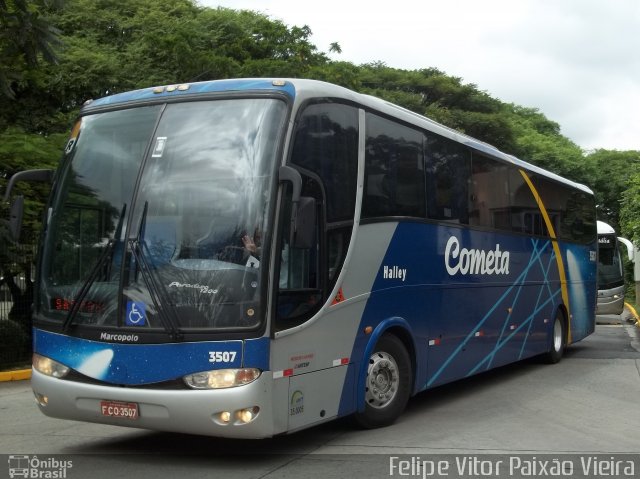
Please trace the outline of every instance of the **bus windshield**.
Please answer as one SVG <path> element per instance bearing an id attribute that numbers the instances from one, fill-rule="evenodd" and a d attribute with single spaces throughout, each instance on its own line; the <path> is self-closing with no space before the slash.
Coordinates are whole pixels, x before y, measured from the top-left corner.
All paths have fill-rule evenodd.
<path id="1" fill-rule="evenodd" d="M 157 105 L 93 114 L 81 118 L 66 149 L 67 156 L 53 200 L 45 243 L 38 317 L 55 319 L 65 324 L 169 329 L 239 330 L 257 328 L 264 317 L 260 301 L 265 283 L 260 270 L 261 252 L 267 248 L 270 203 L 277 146 L 287 106 L 280 99 L 230 99 Z"/>
<path id="2" fill-rule="evenodd" d="M 624 278 L 623 265 L 615 234 L 600 234 L 598 237 L 598 252 L 599 256 L 598 267 L 598 285 L 599 289 L 610 289 L 624 285 Z"/>

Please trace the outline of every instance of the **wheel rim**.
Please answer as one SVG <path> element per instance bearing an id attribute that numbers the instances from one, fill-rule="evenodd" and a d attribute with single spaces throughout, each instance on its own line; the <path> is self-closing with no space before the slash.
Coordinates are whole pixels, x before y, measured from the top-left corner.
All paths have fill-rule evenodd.
<path id="1" fill-rule="evenodd" d="M 373 408 L 380 409 L 385 407 L 392 402 L 398 392 L 399 378 L 399 372 L 397 364 L 394 358 L 386 352 L 376 352 L 370 357 L 367 375 L 365 401 Z"/>
<path id="2" fill-rule="evenodd" d="M 560 320 L 558 319 L 557 318 L 554 324 L 554 335 L 553 333 L 554 349 L 557 353 L 558 352 L 562 349 L 562 344 L 563 340 L 562 335 L 562 325 Z"/>

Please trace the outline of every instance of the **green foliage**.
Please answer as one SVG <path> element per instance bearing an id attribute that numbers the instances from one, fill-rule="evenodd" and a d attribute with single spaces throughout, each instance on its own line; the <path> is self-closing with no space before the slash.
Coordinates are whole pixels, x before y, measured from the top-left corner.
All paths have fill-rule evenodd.
<path id="1" fill-rule="evenodd" d="M 3 193 L 8 179 L 16 172 L 34 168 L 56 168 L 64 144 L 66 140 L 66 134 L 54 134 L 47 136 L 26 132 L 18 127 L 11 127 L 0 133 L 0 189 Z M 25 196 L 25 214 L 23 224 L 23 237 L 32 239 L 36 238 L 40 229 L 40 221 L 43 211 L 43 200 L 48 195 L 49 189 L 48 185 L 25 182 L 18 182 L 13 194 L 21 194 Z M 7 218 L 8 214 L 5 206 L 1 218 Z"/>
<path id="2" fill-rule="evenodd" d="M 391 68 L 382 63 L 375 63 L 361 66 L 360 77 L 361 91 L 389 100 L 413 111 L 427 116 L 437 121 L 499 148 L 509 153 L 515 153 L 515 141 L 503 103 L 495 99 L 472 84 L 463 84 L 460 78 L 448 76 L 434 68 L 410 71 Z"/>
<path id="3" fill-rule="evenodd" d="M 510 154 L 592 187 L 596 193 L 602 219 L 616 225 L 623 191 L 627 190 L 629 174 L 638 171 L 639 152 L 615 152 L 600 150 L 587 155 L 560 133 L 560 126 L 535 109 L 504 103 L 485 92 L 437 69 L 400 70 L 378 62 L 358 66 L 348 62 L 331 60 L 310 41 L 311 31 L 308 26 L 290 26 L 257 12 L 201 7 L 193 0 L 42 0 L 5 0 L 0 3 L 0 79 L 13 93 L 13 98 L 0 94 L 0 160 L 5 178 L 19 169 L 56 166 L 66 135 L 80 107 L 87 99 L 154 85 L 237 77 L 306 77 L 320 79 L 383 98 L 493 145 Z M 27 196 L 27 231 L 35 230 L 42 204 L 35 199 L 42 186 L 20 185 Z M 329 45 L 329 52 L 341 53 L 339 42 Z M 16 26 L 28 24 L 34 27 L 17 33 Z M 58 63 L 40 62 L 40 58 L 53 59 Z"/>
<path id="4" fill-rule="evenodd" d="M 624 235 L 640 244 L 640 152 L 599 150 L 586 154 L 560 132 L 560 126 L 535 109 L 502 102 L 488 93 L 432 67 L 415 70 L 396 69 L 379 62 L 362 65 L 331 60 L 310 41 L 310 26 L 290 26 L 257 12 L 201 7 L 193 0 L 0 0 L 0 193 L 4 192 L 7 179 L 17 171 L 36 168 L 55 168 L 75 117 L 86 100 L 143 87 L 238 77 L 302 77 L 319 79 L 383 98 L 499 148 L 505 152 L 591 187 L 596 193 L 599 218 L 621 228 Z M 7 205 L 1 205 L 0 218 L 0 269 L 6 276 L 30 272 L 34 251 L 25 254 L 18 245 L 10 245 L 6 231 Z M 39 231 L 47 185 L 21 182 L 15 191 L 26 197 L 23 237 L 35 242 Z M 24 327 L 29 322 L 0 321 L 4 326 L 2 345 L 12 340 L 18 349 L 29 343 Z M 15 304 L 29 302 L 24 293 L 12 293 Z M 339 42 L 329 44 L 329 53 L 342 53 Z M 98 240 L 86 235 L 86 241 L 94 243 Z"/>
<path id="5" fill-rule="evenodd" d="M 361 90 L 360 68 L 353 64 L 348 62 L 330 62 L 323 65 L 311 67 L 309 77 L 312 78 L 325 81 L 355 90 Z"/>
<path id="6" fill-rule="evenodd" d="M 509 122 L 515 138 L 513 154 L 520 158 L 573 180 L 591 185 L 592 169 L 584 160 L 584 156 L 582 150 L 567 138 L 561 135 L 559 125 L 546 119 L 538 110 L 513 105 L 508 105 Z"/>
<path id="7" fill-rule="evenodd" d="M 30 354 L 31 343 L 31 338 L 23 325 L 15 321 L 9 320 L 0 320 L 0 344 L 2 344 L 2 348 L 0 348 L 0 364 L 4 367 L 14 366 L 28 362 Z"/>
<path id="8" fill-rule="evenodd" d="M 640 173 L 640 151 L 615 151 L 599 149 L 588 155 L 584 160 L 592 164 L 597 172 L 593 178 L 592 186 L 596 192 L 596 197 L 599 207 L 599 216 L 601 220 L 611 224 L 618 230 L 619 215 L 624 192 L 634 185 L 631 181 L 634 175 Z"/>
<path id="9" fill-rule="evenodd" d="M 0 95 L 13 99 L 14 93 L 11 84 L 17 82 L 23 81 L 30 70 L 36 69 L 41 58 L 55 64 L 57 58 L 53 48 L 58 44 L 57 29 L 47 21 L 46 14 L 55 9 L 60 7 L 62 2 L 53 0 L 2 0 L 0 4 Z"/>
<path id="10" fill-rule="evenodd" d="M 622 194 L 620 217 L 621 233 L 635 244 L 640 246 L 640 173 L 636 173 L 629 178 L 628 184 L 626 189 Z"/>

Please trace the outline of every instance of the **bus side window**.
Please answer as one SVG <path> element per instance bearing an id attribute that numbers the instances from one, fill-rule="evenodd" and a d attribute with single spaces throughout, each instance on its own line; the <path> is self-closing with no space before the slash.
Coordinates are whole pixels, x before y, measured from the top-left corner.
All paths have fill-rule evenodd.
<path id="1" fill-rule="evenodd" d="M 332 289 L 337 279 L 346 255 L 348 248 L 351 235 L 351 226 L 346 227 L 340 227 L 333 229 L 329 229 L 327 232 L 327 270 L 329 283 L 328 286 L 328 290 Z"/>
<path id="2" fill-rule="evenodd" d="M 470 185 L 469 207 L 470 211 L 470 225 L 494 229 L 511 230 L 511 225 L 509 213 L 509 171 L 507 165 L 473 151 L 472 156 L 472 169 Z"/>
<path id="3" fill-rule="evenodd" d="M 309 104 L 296 119 L 296 131 L 293 138 L 290 162 L 303 176 L 302 196 L 313 197 L 316 201 L 316 243 L 311 249 L 292 249 L 287 243 L 289 224 L 281 224 L 282 263 L 280 269 L 275 328 L 279 330 L 293 327 L 310 319 L 327 299 L 328 293 L 334 285 L 344 262 L 352 231 L 356 197 L 359 113 L 355 107 L 334 102 L 323 102 Z M 290 193 L 288 193 L 284 208 L 290 208 Z M 290 211 L 283 211 L 283 218 L 290 218 Z"/>
<path id="4" fill-rule="evenodd" d="M 318 234 L 321 215 L 316 213 L 315 241 L 311 248 L 305 249 L 291 247 L 289 243 L 290 225 L 289 221 L 291 208 L 291 197 L 289 193 L 286 198 L 286 207 L 283 214 L 284 220 L 282 230 L 282 242 L 278 284 L 279 290 L 278 295 L 276 317 L 276 329 L 280 330 L 292 327 L 302 323 L 311 317 L 321 305 L 322 295 L 320 280 L 320 244 Z M 306 181 L 303 190 L 303 195 L 314 196 L 313 188 L 308 188 L 309 181 Z M 317 209 L 322 205 L 318 204 Z"/>
<path id="5" fill-rule="evenodd" d="M 468 185 L 470 177 L 471 159 L 471 154 L 469 149 L 457 143 L 430 133 L 426 138 L 426 149 L 425 153 L 427 181 L 427 196 L 428 218 L 463 224 L 469 224 L 468 197 Z"/>
<path id="6" fill-rule="evenodd" d="M 548 233 L 538 206 L 530 188 L 517 168 L 512 168 L 509 172 L 509 187 L 511 210 L 511 231 L 532 235 L 543 236 L 547 236 Z"/>
<path id="7" fill-rule="evenodd" d="M 366 119 L 365 187 L 362 210 L 362 218 L 369 218 L 389 216 L 425 217 L 425 185 L 423 155 L 423 142 L 422 133 L 387 119 L 368 113 Z"/>

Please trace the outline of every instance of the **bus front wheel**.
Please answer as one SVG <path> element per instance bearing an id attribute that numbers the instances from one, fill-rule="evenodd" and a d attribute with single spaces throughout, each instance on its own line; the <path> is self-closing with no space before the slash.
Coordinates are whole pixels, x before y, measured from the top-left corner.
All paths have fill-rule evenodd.
<path id="1" fill-rule="evenodd" d="M 409 355 L 404 345 L 396 336 L 385 334 L 378 341 L 369 359 L 365 382 L 365 406 L 364 411 L 355 414 L 356 421 L 365 428 L 373 428 L 386 426 L 394 422 L 404 410 L 411 393 L 411 363 Z"/>
<path id="2" fill-rule="evenodd" d="M 560 361 L 563 355 L 566 344 L 566 329 L 563 312 L 558 311 L 555 317 L 551 337 L 551 343 L 548 352 L 543 357 L 545 361 L 550 364 L 554 364 Z"/>

